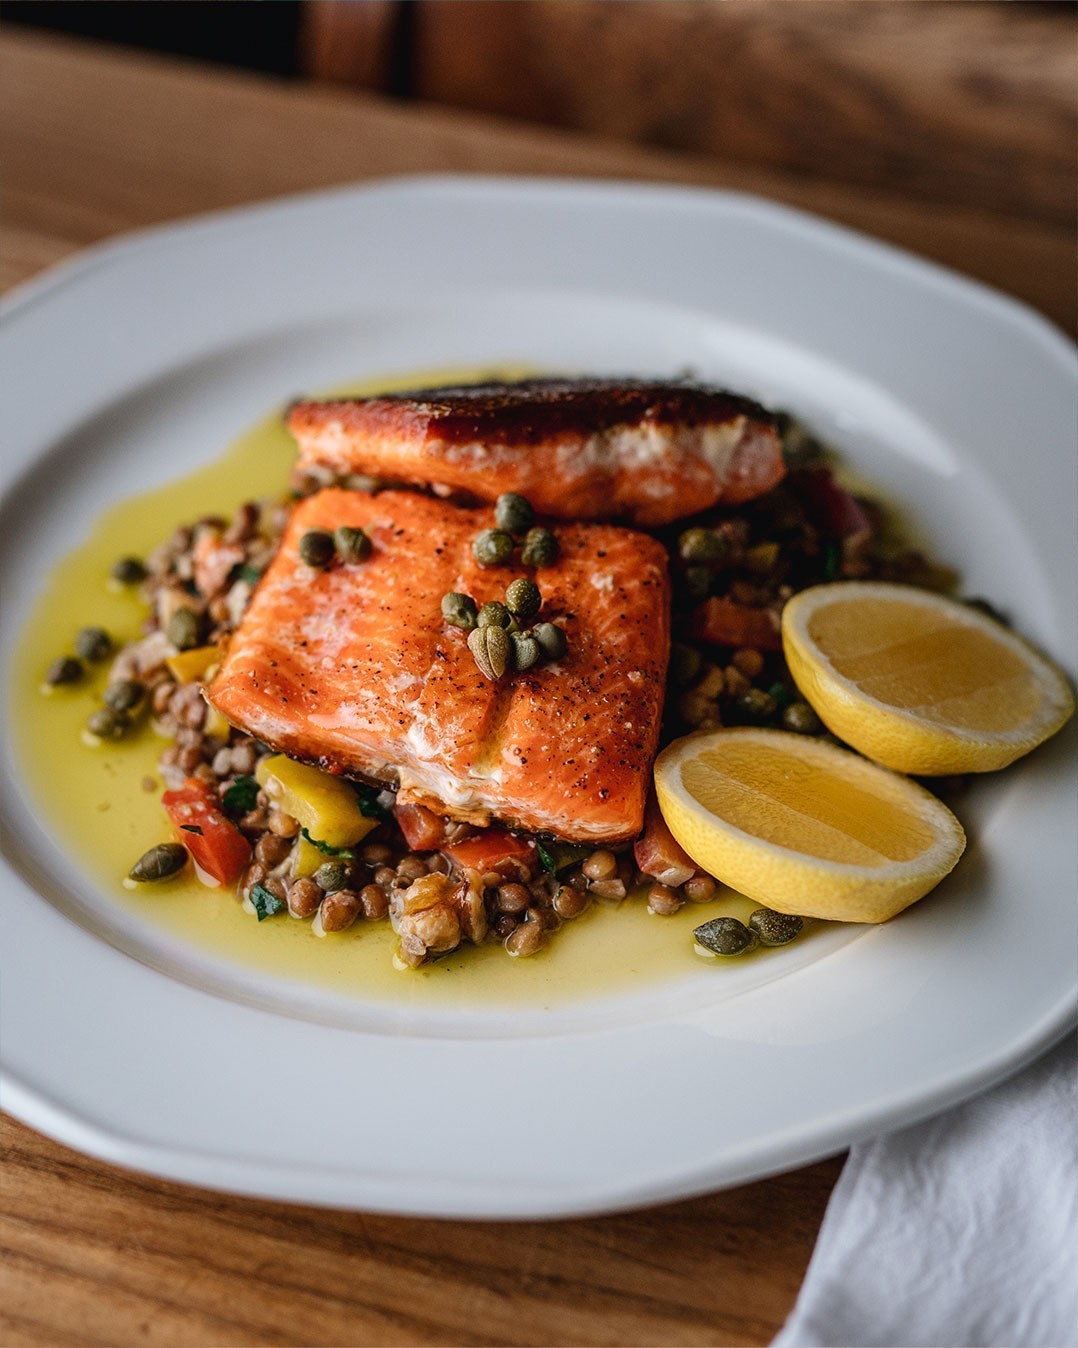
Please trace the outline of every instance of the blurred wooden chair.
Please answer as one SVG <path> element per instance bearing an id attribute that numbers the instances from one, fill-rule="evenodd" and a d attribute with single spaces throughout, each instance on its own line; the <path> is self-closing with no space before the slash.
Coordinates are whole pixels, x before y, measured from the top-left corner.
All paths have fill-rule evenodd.
<path id="1" fill-rule="evenodd" d="M 586 131 L 940 201 L 1066 224 L 1075 219 L 1075 150 L 1078 143 L 1078 15 L 1069 3 L 1005 3 L 990 0 L 547 0 L 309 0 L 304 9 L 304 68 L 315 78 L 338 80 L 457 107 Z"/>

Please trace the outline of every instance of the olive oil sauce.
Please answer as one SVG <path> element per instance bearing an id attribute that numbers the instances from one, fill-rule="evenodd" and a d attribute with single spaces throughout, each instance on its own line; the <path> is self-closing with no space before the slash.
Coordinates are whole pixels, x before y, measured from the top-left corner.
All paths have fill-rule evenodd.
<path id="1" fill-rule="evenodd" d="M 397 940 L 388 922 L 359 922 L 343 933 L 318 938 L 310 923 L 281 914 L 259 922 L 229 890 L 205 888 L 189 865 L 175 878 L 126 889 L 122 882 L 135 861 L 150 847 L 173 837 L 161 805 L 157 758 L 167 743 L 155 734 L 145 710 L 124 740 L 92 746 L 81 737 L 87 718 L 101 703 L 111 657 L 92 667 L 77 685 L 43 690 L 44 672 L 56 657 L 70 650 L 76 631 L 89 624 L 105 627 L 118 647 L 140 636 L 145 609 L 136 592 L 109 581 L 112 564 L 123 555 L 145 556 L 179 525 L 209 514 L 230 515 L 243 500 L 265 496 L 268 482 L 286 488 L 295 448 L 276 413 L 243 435 L 220 460 L 166 486 L 124 501 L 107 512 L 85 541 L 52 569 L 23 634 L 17 661 L 13 713 L 16 755 L 31 794 L 49 831 L 111 900 L 181 943 L 238 966 L 325 988 L 333 993 L 392 1004 L 466 1007 L 561 1005 L 664 982 L 701 967 L 693 952 L 692 927 L 721 912 L 745 918 L 754 905 L 727 891 L 719 902 L 688 906 L 672 917 L 652 916 L 639 896 L 612 907 L 599 903 L 555 934 L 548 948 L 530 959 L 511 959 L 495 941 L 462 949 L 417 970 L 399 971 L 391 960 Z M 475 378 L 477 373 L 423 374 L 424 385 Z M 390 387 L 383 380 L 376 386 L 334 391 L 334 396 L 361 396 Z M 393 387 L 417 387 L 416 376 Z"/>

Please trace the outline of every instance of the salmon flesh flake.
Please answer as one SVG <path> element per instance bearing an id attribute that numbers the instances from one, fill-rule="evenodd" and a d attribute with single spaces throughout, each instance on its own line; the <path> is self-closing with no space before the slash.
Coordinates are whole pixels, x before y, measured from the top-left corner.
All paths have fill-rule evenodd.
<path id="1" fill-rule="evenodd" d="M 301 501 L 207 692 L 207 698 L 232 724 L 281 752 L 329 771 L 398 787 L 403 800 L 418 801 L 446 815 L 485 826 L 492 819 L 578 842 L 619 842 L 639 834 L 659 732 L 669 648 L 669 586 L 665 551 L 656 539 L 613 525 L 573 523 L 555 527 L 561 553 L 556 563 L 533 573 L 544 598 L 540 619 L 563 626 L 569 646 L 561 660 L 490 681 L 477 669 L 465 632 L 442 621 L 441 599 L 450 590 L 470 594 L 478 604 L 503 597 L 507 584 L 527 570 L 520 563 L 481 568 L 471 553 L 475 536 L 494 522 L 491 508 L 468 510 L 419 493 L 386 491 L 374 494 L 330 488 Z M 299 556 L 299 541 L 309 529 L 330 531 L 342 525 L 364 528 L 373 542 L 372 556 L 360 563 L 311 568 Z"/>

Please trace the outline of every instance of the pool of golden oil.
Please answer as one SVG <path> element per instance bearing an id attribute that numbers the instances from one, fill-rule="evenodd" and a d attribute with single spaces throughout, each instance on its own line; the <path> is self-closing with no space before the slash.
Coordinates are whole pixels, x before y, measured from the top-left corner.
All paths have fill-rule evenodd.
<path id="1" fill-rule="evenodd" d="M 120 555 L 144 556 L 181 524 L 208 514 L 230 515 L 243 500 L 265 497 L 268 483 L 278 482 L 285 493 L 295 446 L 276 413 L 240 437 L 217 461 L 165 486 L 123 501 L 107 512 L 84 543 L 59 562 L 48 577 L 23 635 L 17 663 L 12 721 L 20 766 L 48 830 L 118 905 L 184 944 L 242 967 L 327 988 L 335 993 L 407 1006 L 444 1004 L 458 1007 L 558 1005 L 653 985 L 700 967 L 692 948 L 691 927 L 720 912 L 744 917 L 754 904 L 728 892 L 717 904 L 689 905 L 674 917 L 653 917 L 639 896 L 612 907 L 599 904 L 558 932 L 547 949 L 531 959 L 511 959 L 494 941 L 461 950 L 415 971 L 399 971 L 392 962 L 396 939 L 388 923 L 358 923 L 346 932 L 318 938 L 309 923 L 281 914 L 261 922 L 243 909 L 231 891 L 207 889 L 187 869 L 179 878 L 129 890 L 121 882 L 134 861 L 150 846 L 172 838 L 162 807 L 157 758 L 167 743 L 155 734 L 146 715 L 124 741 L 92 747 L 80 738 L 88 716 L 100 705 L 110 660 L 77 686 L 42 691 L 42 675 L 55 657 L 69 651 L 80 626 L 102 625 L 120 645 L 139 636 L 145 609 L 135 590 L 109 588 L 110 569 Z M 363 396 L 404 387 L 476 380 L 479 373 L 452 371 L 332 390 L 331 396 Z M 520 372 L 499 371 L 497 377 L 520 377 Z"/>

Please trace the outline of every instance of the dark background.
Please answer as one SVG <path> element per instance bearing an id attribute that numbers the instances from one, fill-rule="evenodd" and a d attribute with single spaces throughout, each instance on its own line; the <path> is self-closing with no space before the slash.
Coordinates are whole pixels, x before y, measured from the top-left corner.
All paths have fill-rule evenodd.
<path id="1" fill-rule="evenodd" d="M 3 22 L 48 29 L 282 75 L 299 74 L 298 40 L 300 12 L 299 0 L 255 0 L 140 0 L 114 0 L 110 3 L 28 0 L 6 0 L 2 13 Z"/>

